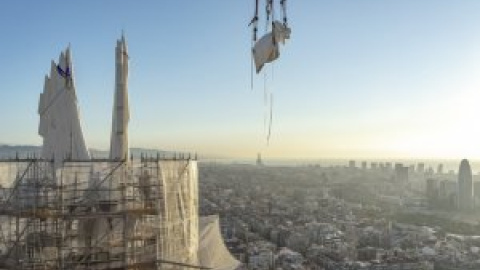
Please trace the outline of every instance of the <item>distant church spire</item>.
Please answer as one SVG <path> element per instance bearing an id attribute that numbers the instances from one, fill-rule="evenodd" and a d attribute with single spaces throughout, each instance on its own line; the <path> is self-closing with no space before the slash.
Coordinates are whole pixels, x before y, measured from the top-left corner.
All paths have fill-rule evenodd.
<path id="1" fill-rule="evenodd" d="M 261 157 L 261 153 L 258 153 L 257 156 L 256 165 L 258 166 L 262 166 L 264 165 Z"/>

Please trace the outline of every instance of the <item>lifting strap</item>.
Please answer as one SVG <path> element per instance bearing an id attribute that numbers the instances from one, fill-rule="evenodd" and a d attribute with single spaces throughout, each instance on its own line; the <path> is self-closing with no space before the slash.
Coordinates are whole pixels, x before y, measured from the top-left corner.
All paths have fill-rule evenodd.
<path id="1" fill-rule="evenodd" d="M 253 28 L 253 38 L 252 38 L 254 42 L 257 40 L 257 36 L 258 26 L 257 26 L 259 18 L 258 15 L 259 0 L 255 0 L 255 12 L 254 16 L 250 22 L 249 25 L 250 27 L 252 24 Z"/>
<path id="2" fill-rule="evenodd" d="M 286 4 L 287 0 L 281 0 L 280 3 L 280 4 L 282 8 L 283 22 L 285 27 L 287 27 L 288 23 L 287 18 L 287 11 Z"/>
<path id="3" fill-rule="evenodd" d="M 250 22 L 248 26 L 253 26 L 252 41 L 251 50 L 252 50 L 251 69 L 251 88 L 253 91 L 253 85 L 254 69 L 254 65 L 253 50 L 256 40 L 257 40 L 258 24 L 259 17 L 258 16 L 259 0 L 255 0 L 255 11 L 254 16 Z"/>
<path id="4" fill-rule="evenodd" d="M 268 26 L 270 21 L 270 19 L 274 20 L 273 11 L 273 0 L 267 0 L 266 5 L 266 23 L 265 32 L 269 31 L 268 30 Z"/>
<path id="5" fill-rule="evenodd" d="M 268 146 L 270 141 L 271 135 L 272 126 L 273 118 L 273 93 L 270 93 L 270 116 L 268 130 L 267 140 L 267 144 Z"/>

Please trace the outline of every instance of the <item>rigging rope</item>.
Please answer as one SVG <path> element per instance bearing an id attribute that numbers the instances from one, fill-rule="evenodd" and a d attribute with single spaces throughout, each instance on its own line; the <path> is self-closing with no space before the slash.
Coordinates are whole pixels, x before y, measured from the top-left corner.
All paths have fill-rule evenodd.
<path id="1" fill-rule="evenodd" d="M 252 45 L 251 46 L 252 50 L 251 65 L 250 76 L 251 74 L 250 83 L 251 89 L 253 92 L 254 85 L 253 85 L 254 69 L 254 62 L 253 51 L 254 41 L 252 41 Z"/>
<path id="2" fill-rule="evenodd" d="M 258 15 L 259 0 L 256 0 L 255 8 L 255 12 L 254 16 L 249 24 L 249 26 L 253 26 L 252 40 L 251 47 L 252 54 L 251 63 L 251 90 L 253 90 L 253 80 L 254 74 L 253 69 L 254 71 L 254 65 L 253 50 L 255 43 L 257 39 L 258 23 L 259 18 Z"/>
<path id="3" fill-rule="evenodd" d="M 264 103 L 264 132 L 267 133 L 267 127 L 268 107 L 268 97 L 267 80 L 267 75 L 268 74 L 264 73 L 264 97 L 263 95 Z"/>
<path id="4" fill-rule="evenodd" d="M 288 23 L 287 18 L 287 8 L 286 4 L 287 0 L 280 0 L 280 4 L 282 8 L 283 18 L 283 22 L 285 27 L 287 27 Z"/>
<path id="5" fill-rule="evenodd" d="M 267 0 L 266 7 L 266 21 L 265 32 L 269 31 L 268 30 L 268 26 L 270 22 L 270 19 L 274 20 L 273 11 L 273 0 Z M 271 15 L 273 16 L 270 16 Z"/>
<path id="6" fill-rule="evenodd" d="M 255 11 L 255 12 L 254 16 L 249 24 L 249 26 L 253 25 L 253 41 L 255 42 L 257 40 L 258 22 L 259 18 L 258 16 L 258 12 L 259 0 L 256 0 Z"/>
<path id="7" fill-rule="evenodd" d="M 273 93 L 271 93 L 270 96 L 270 113 L 269 126 L 267 138 L 267 146 L 268 146 L 270 141 L 271 135 L 272 126 L 273 118 Z"/>
<path id="8" fill-rule="evenodd" d="M 279 46 L 276 34 L 278 34 L 276 30 L 283 31 L 282 28 L 275 24 L 275 0 L 265 0 L 265 12 L 266 16 L 265 33 L 271 31 L 271 37 L 275 56 L 271 56 L 273 60 L 268 60 L 270 62 L 272 62 L 271 79 L 273 84 L 274 74 L 273 62 L 278 56 L 278 46 Z M 264 125 L 264 129 L 267 135 L 267 146 L 268 146 L 272 135 L 273 115 L 273 92 L 268 85 L 268 80 L 267 73 L 264 73 Z M 260 0 L 255 0 L 255 13 L 249 25 L 249 26 L 253 26 L 252 49 L 251 76 L 251 89 L 253 90 L 254 79 L 253 66 L 256 62 L 254 47 L 256 47 L 258 29 L 259 13 L 259 4 Z M 288 28 L 287 9 L 287 0 L 279 0 L 283 24 L 284 28 Z M 257 74 L 261 68 L 257 67 Z M 283 40 L 282 36 L 281 40 Z"/>

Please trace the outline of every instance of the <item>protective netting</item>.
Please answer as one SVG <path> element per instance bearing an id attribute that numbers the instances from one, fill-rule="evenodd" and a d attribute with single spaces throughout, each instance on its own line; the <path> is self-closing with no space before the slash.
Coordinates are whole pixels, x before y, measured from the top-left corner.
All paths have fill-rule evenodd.
<path id="1" fill-rule="evenodd" d="M 122 161 L 64 161 L 60 168 L 54 170 L 54 162 L 34 159 L 21 161 L 15 160 L 0 162 L 0 180 L 3 186 L 0 190 L 0 243 L 1 255 L 0 260 L 4 266 L 27 269 L 43 267 L 58 267 L 58 269 L 106 269 L 126 266 L 147 269 L 189 269 L 185 265 L 198 266 L 199 231 L 198 216 L 198 174 L 196 161 L 191 159 L 173 160 L 151 159 L 126 163 Z"/>
<path id="2" fill-rule="evenodd" d="M 197 166 L 190 162 L 182 162 L 170 160 L 159 163 L 159 181 L 161 181 L 163 192 L 163 199 L 158 201 L 159 205 L 158 208 L 163 210 L 159 216 L 160 231 L 158 235 L 158 241 L 157 258 L 166 260 L 192 264 L 197 265 L 198 235 L 198 195 Z"/>
<path id="3" fill-rule="evenodd" d="M 188 269 L 192 268 L 235 269 L 239 263 L 230 254 L 223 243 L 219 228 L 218 216 L 203 217 L 199 225 L 198 208 L 198 180 L 197 161 L 189 159 L 174 160 L 150 159 L 129 162 L 101 160 L 91 161 L 64 161 L 61 167 L 56 169 L 53 161 L 34 159 L 18 160 L 0 161 L 0 182 L 3 186 L 0 191 L 0 267 L 30 269 L 50 268 L 57 269 L 108 269 L 126 267 L 146 269 Z"/>
<path id="4" fill-rule="evenodd" d="M 219 217 L 215 215 L 211 216 L 203 217 L 200 218 L 200 243 L 198 256 L 200 265 L 219 270 L 232 270 L 237 268 L 241 263 L 233 257 L 225 246 L 220 230 Z"/>

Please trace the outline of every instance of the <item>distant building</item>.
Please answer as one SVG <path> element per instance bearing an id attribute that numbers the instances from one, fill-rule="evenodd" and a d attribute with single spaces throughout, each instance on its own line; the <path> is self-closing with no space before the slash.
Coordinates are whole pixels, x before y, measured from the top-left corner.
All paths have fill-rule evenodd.
<path id="1" fill-rule="evenodd" d="M 385 165 L 386 169 L 388 170 L 392 170 L 392 163 L 390 162 L 386 162 Z"/>
<path id="2" fill-rule="evenodd" d="M 457 184 L 455 181 L 445 180 L 447 179 L 443 180 L 439 183 L 439 194 L 440 206 L 443 208 L 448 209 L 452 209 L 456 208 L 457 202 Z"/>
<path id="3" fill-rule="evenodd" d="M 349 163 L 349 168 L 355 168 L 356 166 L 356 162 L 354 160 L 350 160 Z"/>
<path id="4" fill-rule="evenodd" d="M 467 159 L 463 159 L 460 164 L 458 176 L 458 205 L 459 209 L 466 210 L 472 209 L 473 205 L 473 189 L 472 172 L 471 168 Z"/>
<path id="5" fill-rule="evenodd" d="M 420 174 L 425 172 L 425 164 L 422 162 L 421 162 L 417 164 L 417 173 L 421 173 Z"/>
<path id="6" fill-rule="evenodd" d="M 378 167 L 378 163 L 376 162 L 371 162 L 371 166 L 370 164 L 371 169 L 376 170 Z"/>
<path id="7" fill-rule="evenodd" d="M 429 204 L 431 206 L 435 204 L 439 196 L 439 187 L 437 179 L 429 178 L 426 180 L 426 194 L 427 200 Z"/>
<path id="8" fill-rule="evenodd" d="M 398 182 L 407 183 L 408 181 L 408 174 L 409 168 L 405 166 L 404 167 L 402 163 L 396 163 L 395 166 L 395 180 Z"/>
<path id="9" fill-rule="evenodd" d="M 366 170 L 367 168 L 367 162 L 366 161 L 362 161 L 361 166 L 363 170 Z"/>
<path id="10" fill-rule="evenodd" d="M 480 200 L 480 181 L 475 181 L 473 184 L 474 196 L 479 198 Z"/>
<path id="11" fill-rule="evenodd" d="M 437 174 L 443 174 L 443 164 L 439 164 L 437 168 Z"/>
<path id="12" fill-rule="evenodd" d="M 379 163 L 379 168 L 383 171 L 385 168 L 385 164 L 382 162 Z"/>
<path id="13" fill-rule="evenodd" d="M 364 247 L 366 248 L 361 248 L 357 250 L 358 258 L 358 260 L 363 261 L 367 261 L 378 260 L 379 258 L 379 251 L 377 248 L 371 247 Z"/>
<path id="14" fill-rule="evenodd" d="M 261 153 L 258 153 L 256 163 L 257 166 L 264 166 L 261 156 Z"/>
<path id="15" fill-rule="evenodd" d="M 474 197 L 474 201 L 475 209 L 478 206 L 480 206 L 480 181 L 476 181 L 473 183 Z"/>

